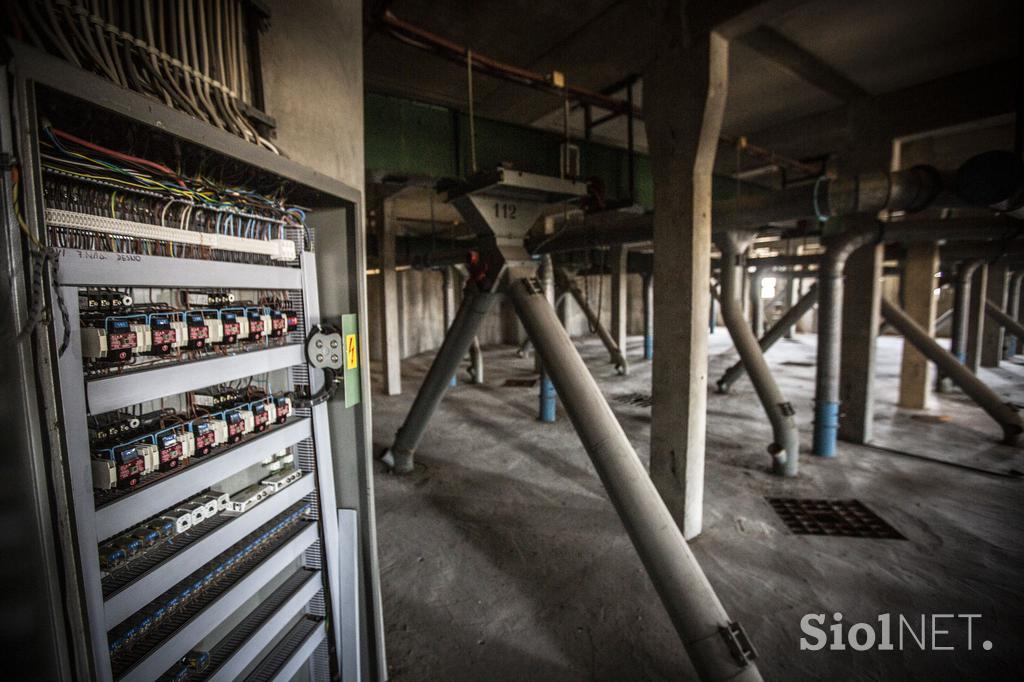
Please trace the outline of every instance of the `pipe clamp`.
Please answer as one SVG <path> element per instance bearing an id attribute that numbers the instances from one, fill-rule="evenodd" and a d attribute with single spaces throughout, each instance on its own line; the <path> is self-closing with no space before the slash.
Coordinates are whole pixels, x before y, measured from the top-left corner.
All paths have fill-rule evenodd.
<path id="1" fill-rule="evenodd" d="M 725 626 L 719 628 L 719 632 L 724 640 L 729 651 L 736 663 L 741 667 L 745 667 L 752 661 L 756 659 L 758 655 L 756 650 L 750 641 L 744 629 L 738 622 L 732 621 Z"/>

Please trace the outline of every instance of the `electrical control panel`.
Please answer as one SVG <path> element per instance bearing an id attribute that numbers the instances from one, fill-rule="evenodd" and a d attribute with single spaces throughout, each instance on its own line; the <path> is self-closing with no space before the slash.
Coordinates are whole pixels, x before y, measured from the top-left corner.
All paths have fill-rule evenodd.
<path id="1" fill-rule="evenodd" d="M 307 361 L 305 340 L 309 329 L 365 308 L 359 192 L 152 100 L 83 73 L 67 79 L 68 68 L 15 44 L 9 66 L 20 78 L 8 80 L 9 103 L 19 114 L 2 120 L 17 148 L 1 150 L 19 164 L 14 191 L 27 256 L 19 268 L 30 282 L 21 317 L 33 326 L 33 371 L 48 409 L 37 437 L 54 456 L 43 465 L 65 478 L 52 488 L 69 491 L 57 502 L 51 489 L 37 493 L 63 515 L 54 525 L 66 574 L 68 613 L 81 618 L 81 627 L 67 627 L 75 678 L 125 682 L 165 679 L 365 679 L 365 661 L 383 655 L 376 570 L 369 485 L 344 503 L 336 498 L 335 475 L 363 481 L 371 470 L 366 408 L 300 400 L 324 385 Z M 345 293 L 329 314 L 320 308 L 322 286 Z M 321 245 L 345 257 L 318 268 Z"/>

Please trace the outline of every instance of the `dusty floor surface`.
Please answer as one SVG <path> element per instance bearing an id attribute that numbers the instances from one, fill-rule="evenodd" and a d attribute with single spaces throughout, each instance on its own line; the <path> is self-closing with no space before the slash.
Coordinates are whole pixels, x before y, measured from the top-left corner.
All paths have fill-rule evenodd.
<path id="1" fill-rule="evenodd" d="M 691 546 L 730 615 L 744 626 L 759 651 L 761 672 L 769 680 L 832 679 L 1024 679 L 1024 480 L 1011 472 L 1024 472 L 1024 450 L 998 445 L 999 427 L 958 392 L 937 399 L 928 414 L 949 416 L 949 422 L 935 423 L 895 408 L 901 339 L 881 338 L 878 357 L 876 443 L 974 467 L 969 469 L 843 443 L 833 461 L 804 455 L 799 479 L 783 480 L 766 473 L 770 432 L 749 381 L 741 379 L 728 397 L 710 393 L 704 533 Z M 505 379 L 531 377 L 533 361 L 517 358 L 512 347 L 487 348 L 486 386 L 461 383 L 447 395 L 419 447 L 416 472 L 404 478 L 377 472 L 376 485 L 380 556 L 389 665 L 393 680 L 680 680 L 694 677 L 669 620 L 561 407 L 556 425 L 536 423 L 536 389 L 504 387 Z M 966 619 L 939 619 L 936 644 L 957 650 L 924 652 L 906 633 L 903 652 L 799 651 L 803 614 L 842 612 L 845 624 L 876 621 L 880 613 L 902 614 L 919 629 L 921 614 L 982 614 L 972 621 L 973 651 L 967 651 Z M 788 533 L 764 496 L 858 498 L 895 527 L 906 541 L 799 536 Z M 622 404 L 616 397 L 650 390 L 650 364 L 640 360 L 641 339 L 630 341 L 631 375 L 617 377 L 595 338 L 577 343 L 643 461 L 648 459 L 650 409 Z M 814 335 L 781 341 L 768 357 L 787 398 L 795 405 L 805 451 L 811 439 Z M 426 353 L 403 363 L 405 394 L 397 397 L 373 396 L 374 441 L 377 452 L 390 443 L 433 356 Z M 1009 400 L 1024 404 L 1024 362 L 1018 359 L 981 375 Z M 711 338 L 711 384 L 736 357 L 721 328 Z"/>

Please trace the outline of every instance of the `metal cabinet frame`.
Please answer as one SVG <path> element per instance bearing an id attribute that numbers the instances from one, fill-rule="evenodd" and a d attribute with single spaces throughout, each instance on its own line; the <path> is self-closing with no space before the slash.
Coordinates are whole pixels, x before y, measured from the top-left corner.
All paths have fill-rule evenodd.
<path id="1" fill-rule="evenodd" d="M 50 304 L 60 288 L 68 308 L 71 331 L 69 349 L 59 358 L 56 341 L 64 333 L 58 318 L 49 334 L 37 334 L 33 354 L 20 345 L 15 360 L 22 384 L 17 408 L 24 413 L 26 458 L 30 463 L 49 468 L 50 485 L 38 470 L 34 475 L 42 547 L 50 553 L 50 602 L 64 611 L 54 614 L 53 632 L 69 632 L 69 641 L 53 643 L 67 675 L 110 680 L 105 608 L 98 567 L 97 542 L 113 529 L 124 529 L 128 504 L 94 508 L 86 422 L 87 404 L 97 412 L 226 380 L 303 364 L 301 348 L 289 346 L 133 373 L 127 378 L 84 381 L 78 328 L 77 287 L 93 285 L 120 286 L 275 288 L 301 290 L 307 326 L 354 312 L 359 315 L 361 404 L 349 409 L 336 400 L 314 407 L 308 416 L 236 448 L 245 455 L 229 466 L 215 458 L 195 462 L 183 471 L 153 484 L 162 499 L 184 498 L 201 479 L 190 469 L 221 475 L 309 436 L 315 447 L 324 562 L 333 621 L 330 628 L 344 680 L 386 679 L 372 480 L 368 360 L 366 338 L 365 242 L 362 226 L 362 192 L 32 48 L 7 39 L 11 61 L 0 77 L 0 153 L 14 154 L 21 173 L 21 210 L 28 227 L 43 235 L 35 98 L 37 86 L 77 99 L 307 187 L 330 199 L 329 205 L 310 214 L 308 223 L 315 234 L 315 253 L 302 253 L 298 269 L 147 256 L 121 263 L 113 253 L 63 250 L 56 283 L 46 276 Z M 28 265 L 21 262 L 20 231 L 11 207 L 12 178 L 4 173 L 5 262 L 13 276 L 11 311 L 23 320 L 28 307 L 23 283 L 18 282 Z M 349 510 L 357 521 L 340 542 L 337 510 Z M 53 599 L 61 583 L 66 593 L 61 601 Z M 135 508 L 132 519 L 146 518 Z M 316 391 L 319 376 L 309 381 Z M 146 496 L 146 487 L 131 496 Z M 355 556 L 357 571 L 349 569 Z"/>

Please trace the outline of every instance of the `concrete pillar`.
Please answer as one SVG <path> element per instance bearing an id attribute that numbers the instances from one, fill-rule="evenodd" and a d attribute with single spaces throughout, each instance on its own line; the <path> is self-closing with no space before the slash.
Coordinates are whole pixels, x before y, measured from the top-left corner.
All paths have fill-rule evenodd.
<path id="1" fill-rule="evenodd" d="M 935 275 L 939 267 L 939 248 L 937 244 L 910 244 L 907 248 L 903 281 L 904 298 L 903 311 L 930 335 L 934 335 L 934 327 L 936 312 L 936 298 L 934 294 L 936 283 Z M 903 346 L 900 381 L 899 406 L 910 409 L 923 409 L 927 407 L 932 387 L 932 364 L 911 344 L 905 342 Z"/>
<path id="2" fill-rule="evenodd" d="M 970 288 L 970 301 L 965 363 L 972 372 L 977 373 L 981 361 L 982 335 L 986 324 L 984 302 L 987 298 L 988 264 L 982 264 L 975 271 Z"/>
<path id="3" fill-rule="evenodd" d="M 862 443 L 871 440 L 874 411 L 875 346 L 880 316 L 881 277 L 884 253 L 883 245 L 863 247 L 850 256 L 846 266 L 843 299 L 840 367 L 840 417 L 838 437 L 849 442 Z"/>
<path id="4" fill-rule="evenodd" d="M 627 263 L 628 249 L 623 246 L 616 246 L 611 249 L 611 328 L 609 332 L 624 357 L 627 353 L 628 309 L 628 274 Z"/>
<path id="5" fill-rule="evenodd" d="M 453 267 L 447 266 L 442 269 L 443 303 L 443 322 L 445 333 L 450 329 L 458 305 L 455 282 L 457 275 Z M 451 376 L 450 385 L 453 387 L 457 385 L 457 372 Z"/>
<path id="6" fill-rule="evenodd" d="M 379 284 L 381 350 L 383 369 L 383 387 L 385 394 L 390 396 L 401 394 L 401 350 L 400 307 L 396 266 L 394 204 L 390 199 L 384 198 L 377 203 L 373 210 L 378 236 L 380 269 Z"/>
<path id="7" fill-rule="evenodd" d="M 654 315 L 653 286 L 653 276 L 649 273 L 644 273 L 643 278 L 642 296 L 643 302 L 643 310 L 644 360 L 650 360 L 653 358 L 653 337 Z"/>
<path id="8" fill-rule="evenodd" d="M 702 527 L 707 391 L 712 172 L 725 108 L 728 73 L 728 41 L 717 34 L 691 36 L 685 22 L 677 19 L 658 23 L 655 35 L 655 56 L 645 69 L 643 101 L 654 188 L 654 277 L 659 283 L 654 292 L 655 340 L 662 350 L 655 353 L 652 382 L 651 477 L 687 540 L 698 536 Z"/>
<path id="9" fill-rule="evenodd" d="M 986 320 L 981 339 L 981 357 L 980 364 L 984 367 L 998 367 L 1003 355 L 1003 349 L 1004 331 L 1002 326 L 991 320 Z M 993 264 L 988 267 L 988 276 L 986 290 L 988 299 L 1001 310 L 1005 311 L 1007 302 L 1007 292 L 1009 281 L 1009 272 L 1006 264 Z"/>

